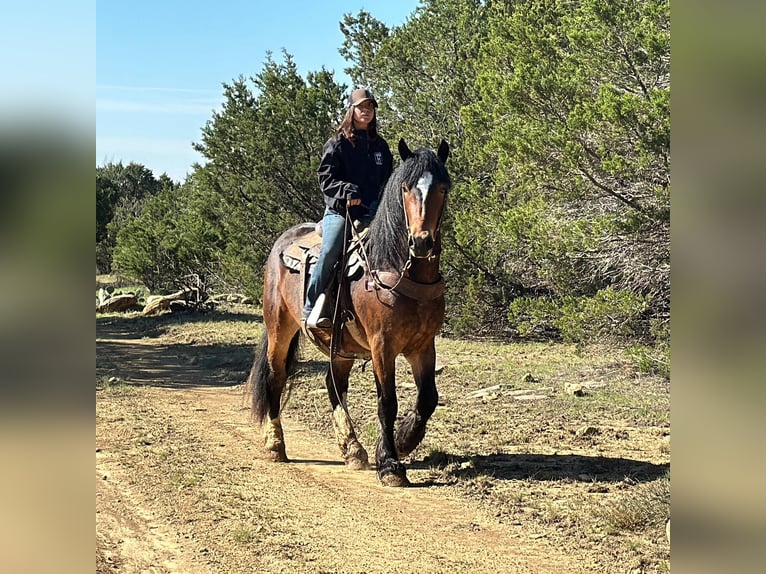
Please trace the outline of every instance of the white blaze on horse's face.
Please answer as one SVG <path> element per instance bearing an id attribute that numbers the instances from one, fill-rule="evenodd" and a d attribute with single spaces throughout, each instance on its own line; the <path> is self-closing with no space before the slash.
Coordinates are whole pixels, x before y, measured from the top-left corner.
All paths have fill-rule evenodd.
<path id="1" fill-rule="evenodd" d="M 442 205 L 433 202 L 438 199 L 438 191 L 433 190 L 434 175 L 429 171 L 424 171 L 412 190 L 403 183 L 403 189 L 408 192 L 409 199 L 404 207 L 408 219 L 410 251 L 412 255 L 418 258 L 431 257 L 435 243 L 435 234 L 438 228 Z"/>
<path id="2" fill-rule="evenodd" d="M 416 185 L 417 189 L 420 191 L 422 204 L 421 205 L 421 216 L 425 219 L 425 214 L 427 202 L 428 194 L 433 180 L 433 176 L 430 171 L 425 171 L 421 176 L 418 181 Z"/>

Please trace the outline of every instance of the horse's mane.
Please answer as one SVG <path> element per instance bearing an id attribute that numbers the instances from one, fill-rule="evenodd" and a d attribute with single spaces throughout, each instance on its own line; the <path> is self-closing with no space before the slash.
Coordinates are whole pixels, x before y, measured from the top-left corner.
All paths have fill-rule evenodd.
<path id="1" fill-rule="evenodd" d="M 393 268 L 399 270 L 404 266 L 408 256 L 408 236 L 404 213 L 402 191 L 402 183 L 406 182 L 409 187 L 414 188 L 424 171 L 430 171 L 433 176 L 433 182 L 443 182 L 450 183 L 448 172 L 441 161 L 431 149 L 421 148 L 416 150 L 393 171 L 384 189 L 376 215 L 370 225 L 368 248 L 369 263 L 373 269 Z"/>

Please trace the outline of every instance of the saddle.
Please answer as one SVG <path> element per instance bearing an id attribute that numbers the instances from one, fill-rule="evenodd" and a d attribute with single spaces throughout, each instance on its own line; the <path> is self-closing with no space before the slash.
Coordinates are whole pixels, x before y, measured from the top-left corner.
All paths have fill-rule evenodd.
<path id="1" fill-rule="evenodd" d="M 301 273 L 301 301 L 305 300 L 307 285 L 319 256 L 322 241 L 321 234 L 321 222 L 319 222 L 311 232 L 295 240 L 280 253 L 280 259 L 283 266 L 292 272 Z M 328 299 L 335 299 L 330 295 L 342 279 L 344 284 L 349 280 L 358 278 L 363 274 L 365 269 L 361 252 L 361 247 L 365 243 L 368 233 L 368 227 L 352 235 L 347 247 L 346 256 L 346 265 L 341 278 L 339 271 L 336 275 L 337 280 L 331 282 L 328 287 L 327 294 Z M 349 308 L 348 297 L 341 296 L 341 320 L 333 324 L 334 337 L 339 337 L 341 329 L 345 326 L 353 338 L 361 345 L 366 348 L 363 338 L 357 329 L 354 314 Z M 322 352 L 328 356 L 332 355 L 329 345 L 309 330 L 304 328 L 304 334 L 317 345 Z M 368 354 L 358 355 L 350 355 L 337 351 L 337 355 L 352 358 L 370 359 Z"/>
<path id="2" fill-rule="evenodd" d="M 311 232 L 297 239 L 285 248 L 280 255 L 280 259 L 283 265 L 292 271 L 299 272 L 303 271 L 308 279 L 318 259 L 322 241 L 321 234 L 321 222 L 316 224 L 315 229 Z M 363 271 L 363 261 L 360 251 L 360 247 L 365 241 L 368 234 L 368 227 L 353 235 L 347 247 L 345 276 L 351 279 L 358 277 Z"/>

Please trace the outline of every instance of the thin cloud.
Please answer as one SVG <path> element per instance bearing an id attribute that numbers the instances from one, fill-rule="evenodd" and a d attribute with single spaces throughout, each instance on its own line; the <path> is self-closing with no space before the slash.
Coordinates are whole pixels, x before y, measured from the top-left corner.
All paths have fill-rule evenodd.
<path id="1" fill-rule="evenodd" d="M 222 101 L 222 95 L 211 89 L 199 89 L 164 87 L 155 86 L 149 87 L 106 85 L 97 85 L 96 110 L 103 112 L 176 114 L 191 115 L 209 114 L 212 110 L 220 108 Z"/>
<path id="2" fill-rule="evenodd" d="M 209 114 L 213 109 L 220 107 L 220 102 L 216 100 L 194 100 L 154 101 L 154 102 L 131 100 L 117 99 L 97 98 L 96 103 L 96 110 L 101 111 L 135 113 L 187 114 Z"/>
<path id="3" fill-rule="evenodd" d="M 101 84 L 96 84 L 96 90 L 124 91 L 133 92 L 166 92 L 189 93 L 219 94 L 221 89 L 201 88 L 188 88 L 160 86 L 137 86 L 123 85 Z"/>

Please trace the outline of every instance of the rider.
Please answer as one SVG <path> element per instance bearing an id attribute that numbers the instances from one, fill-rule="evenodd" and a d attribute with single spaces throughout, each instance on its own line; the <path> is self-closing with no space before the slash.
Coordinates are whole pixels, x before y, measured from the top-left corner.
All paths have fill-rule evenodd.
<path id="1" fill-rule="evenodd" d="M 392 156 L 388 143 L 378 134 L 376 112 L 377 102 L 368 88 L 357 88 L 351 92 L 347 111 L 334 136 L 325 143 L 318 171 L 319 182 L 326 208 L 322 220 L 322 241 L 321 250 L 307 289 L 302 320 L 307 321 L 320 294 L 324 293 L 330 281 L 334 267 L 339 260 L 348 238 L 344 236 L 346 212 L 352 220 L 370 221 L 376 212 L 382 190 L 392 171 Z M 329 328 L 333 324 L 323 309 L 318 318 L 307 323 L 308 328 Z"/>

